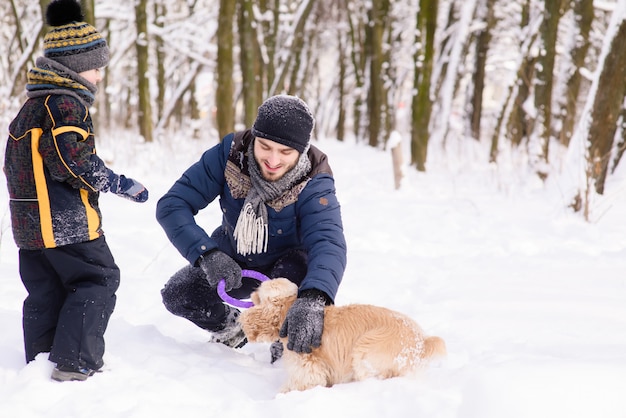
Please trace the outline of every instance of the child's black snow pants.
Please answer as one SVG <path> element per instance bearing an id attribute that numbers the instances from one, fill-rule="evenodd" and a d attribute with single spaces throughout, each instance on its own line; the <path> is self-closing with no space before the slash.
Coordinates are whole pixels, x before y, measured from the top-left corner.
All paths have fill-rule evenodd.
<path id="1" fill-rule="evenodd" d="M 26 362 L 32 361 L 38 353 L 49 352 L 50 361 L 62 365 L 73 367 L 86 367 L 95 371 L 102 367 L 105 345 L 103 337 L 116 302 L 116 292 L 120 282 L 120 272 L 103 236 L 93 241 L 40 250 L 19 250 L 20 275 L 28 294 L 23 305 L 23 324 Z"/>

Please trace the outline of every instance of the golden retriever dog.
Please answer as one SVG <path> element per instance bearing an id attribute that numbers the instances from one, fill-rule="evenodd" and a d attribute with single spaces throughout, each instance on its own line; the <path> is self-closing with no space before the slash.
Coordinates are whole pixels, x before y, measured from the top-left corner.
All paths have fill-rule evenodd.
<path id="1" fill-rule="evenodd" d="M 287 338 L 279 339 L 279 330 L 285 319 L 288 310 L 297 296 L 297 286 L 283 277 L 263 282 L 251 296 L 254 306 L 242 312 L 239 320 L 249 341 L 271 343 L 280 339 L 285 347 L 283 359 L 289 377 L 280 391 L 304 390 L 317 386 L 327 386 L 372 378 L 384 379 L 399 376 L 405 376 L 416 371 L 425 365 L 428 359 L 446 354 L 445 342 L 439 337 L 434 336 L 426 337 L 417 323 L 406 315 L 382 307 L 360 304 L 325 307 L 324 326 L 321 345 L 309 354 L 296 352 L 286 349 Z"/>

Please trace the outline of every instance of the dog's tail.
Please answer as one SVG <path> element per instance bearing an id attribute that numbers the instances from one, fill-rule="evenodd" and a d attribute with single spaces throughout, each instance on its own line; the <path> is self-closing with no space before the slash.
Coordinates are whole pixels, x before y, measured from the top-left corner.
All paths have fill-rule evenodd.
<path id="1" fill-rule="evenodd" d="M 429 336 L 424 341 L 424 345 L 423 358 L 440 357 L 444 357 L 447 352 L 445 343 L 443 339 L 437 336 Z"/>

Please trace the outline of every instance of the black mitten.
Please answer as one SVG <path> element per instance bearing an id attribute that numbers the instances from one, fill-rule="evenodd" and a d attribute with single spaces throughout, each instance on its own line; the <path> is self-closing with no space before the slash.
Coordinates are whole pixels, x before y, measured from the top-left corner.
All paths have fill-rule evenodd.
<path id="1" fill-rule="evenodd" d="M 323 292 L 315 289 L 310 289 L 303 292 L 299 298 L 295 301 L 289 310 L 279 333 L 280 337 L 288 337 L 287 349 L 300 353 L 311 353 L 312 349 L 320 346 L 322 337 L 324 318 L 324 308 L 327 298 Z"/>
<path id="2" fill-rule="evenodd" d="M 229 291 L 233 289 L 238 288 L 242 285 L 242 269 L 231 257 L 219 250 L 213 250 L 200 257 L 198 264 L 202 269 L 206 275 L 207 280 L 212 287 L 216 287 L 220 280 L 225 279 L 225 290 Z"/>
<path id="3" fill-rule="evenodd" d="M 110 177 L 109 191 L 118 195 L 136 202 L 145 202 L 148 198 L 148 190 L 140 183 L 135 180 L 128 178 L 123 175 L 112 174 Z"/>

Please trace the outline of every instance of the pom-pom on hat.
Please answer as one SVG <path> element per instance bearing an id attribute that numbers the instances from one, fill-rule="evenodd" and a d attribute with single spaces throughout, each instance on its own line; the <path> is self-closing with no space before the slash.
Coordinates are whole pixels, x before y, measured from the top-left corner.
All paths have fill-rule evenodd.
<path id="1" fill-rule="evenodd" d="M 314 123 L 314 119 L 306 103 L 297 97 L 286 95 L 278 95 L 268 98 L 258 109 L 258 114 L 251 131 L 254 136 L 268 139 L 281 144 L 295 149 L 301 154 L 308 146 Z"/>
<path id="2" fill-rule="evenodd" d="M 106 41 L 95 27 L 83 21 L 81 6 L 76 0 L 53 0 L 48 6 L 46 12 L 46 22 L 53 28 L 44 36 L 44 56 L 57 62 L 78 73 L 107 66 L 109 59 L 109 51 Z"/>

